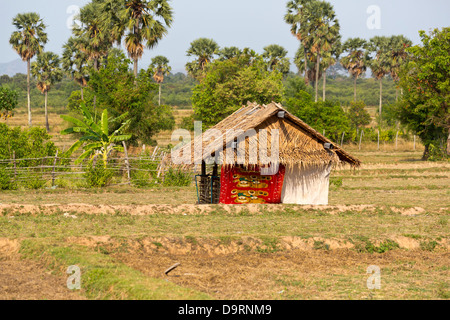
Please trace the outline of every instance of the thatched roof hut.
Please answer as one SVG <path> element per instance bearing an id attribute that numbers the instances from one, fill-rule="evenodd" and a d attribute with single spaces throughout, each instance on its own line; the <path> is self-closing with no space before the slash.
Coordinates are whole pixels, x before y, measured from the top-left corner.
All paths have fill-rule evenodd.
<path id="1" fill-rule="evenodd" d="M 222 121 L 212 128 L 219 131 L 220 135 L 214 130 L 208 130 L 202 135 L 195 138 L 190 145 L 183 146 L 180 151 L 184 157 L 190 154 L 190 160 L 184 158 L 184 164 L 199 164 L 199 159 L 204 160 L 219 150 L 218 158 L 224 160 L 224 152 L 236 141 L 236 136 L 226 134 L 230 130 L 247 132 L 253 128 L 256 132 L 256 136 L 245 137 L 248 148 L 245 149 L 245 158 L 244 165 L 261 165 L 259 154 L 256 162 L 251 161 L 250 150 L 259 150 L 259 132 L 262 128 L 267 130 L 268 149 L 271 150 L 271 133 L 273 129 L 278 129 L 279 135 L 279 162 L 288 167 L 295 164 L 305 165 L 320 164 L 348 164 L 354 167 L 360 166 L 361 162 L 305 123 L 300 119 L 288 112 L 279 104 L 273 103 L 266 105 L 259 105 L 255 103 L 249 103 Z M 331 146 L 327 149 L 323 146 L 327 143 Z M 281 112 L 285 113 L 283 117 L 277 116 Z M 226 164 L 223 160 L 219 162 Z"/>
<path id="2" fill-rule="evenodd" d="M 322 204 L 328 201 L 328 180 L 331 169 L 333 165 L 348 164 L 353 167 L 359 167 L 361 162 L 318 132 L 283 108 L 280 104 L 274 103 L 266 105 L 259 105 L 255 103 L 249 103 L 201 135 L 195 137 L 191 143 L 183 146 L 178 151 L 179 156 L 178 163 L 182 160 L 184 165 L 203 164 L 203 171 L 205 163 L 215 159 L 215 163 L 221 165 L 226 168 L 239 166 L 255 172 L 254 168 L 266 165 L 282 165 L 286 171 L 284 178 L 282 202 L 287 203 Z M 272 143 L 278 143 L 277 155 L 273 154 Z M 313 193 L 318 193 L 320 199 L 313 200 Z M 222 189 L 225 182 L 222 168 Z"/>

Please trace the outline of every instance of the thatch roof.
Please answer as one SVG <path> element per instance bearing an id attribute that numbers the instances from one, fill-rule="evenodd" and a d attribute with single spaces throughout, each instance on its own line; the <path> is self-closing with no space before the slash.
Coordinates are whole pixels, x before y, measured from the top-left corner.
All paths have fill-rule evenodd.
<path id="1" fill-rule="evenodd" d="M 238 163 L 246 166 L 262 164 L 261 159 L 264 155 L 259 154 L 260 141 L 267 141 L 267 148 L 269 158 L 271 151 L 272 129 L 278 129 L 279 137 L 279 163 L 289 167 L 295 164 L 307 165 L 340 164 L 348 164 L 357 167 L 361 162 L 295 116 L 288 112 L 279 104 L 273 103 L 266 105 L 259 105 L 255 103 L 249 103 L 225 119 L 209 130 L 194 139 L 191 143 L 182 147 L 179 151 L 184 157 L 184 163 L 198 164 L 205 160 L 212 155 L 217 157 L 222 164 L 232 164 L 227 161 L 233 153 L 237 158 L 236 145 L 232 144 L 238 139 L 227 133 L 229 129 L 239 133 L 240 139 L 244 139 L 243 133 L 253 129 L 255 134 L 245 137 L 246 144 L 245 151 L 245 159 Z M 261 129 L 266 129 L 267 139 L 260 140 Z M 324 144 L 330 144 L 332 149 L 326 149 Z M 284 117 L 278 117 L 280 111 L 284 112 Z M 257 153 L 257 159 L 255 159 L 253 151 Z"/>

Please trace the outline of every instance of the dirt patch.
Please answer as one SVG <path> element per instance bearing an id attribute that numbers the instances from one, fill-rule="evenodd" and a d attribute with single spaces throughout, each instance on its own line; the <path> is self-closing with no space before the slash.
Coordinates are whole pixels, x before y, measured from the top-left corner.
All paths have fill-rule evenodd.
<path id="1" fill-rule="evenodd" d="M 191 204 L 175 205 L 163 205 L 159 204 L 149 205 L 100 205 L 78 204 L 50 204 L 40 205 L 0 204 L 0 211 L 11 216 L 22 214 L 55 214 L 62 213 L 65 217 L 77 219 L 76 214 L 91 214 L 95 215 L 102 214 L 110 215 L 117 214 L 128 214 L 134 216 L 140 216 L 160 214 L 187 215 L 208 215 L 218 211 L 225 212 L 229 214 L 240 214 L 247 213 L 254 214 L 276 212 L 280 212 L 284 210 L 299 211 L 318 211 L 325 212 L 329 214 L 338 214 L 346 212 L 363 213 L 374 213 L 377 209 L 390 211 L 404 215 L 412 216 L 421 214 L 426 212 L 425 209 L 419 207 L 411 208 L 401 208 L 379 207 L 372 205 L 339 205 L 315 206 L 309 205 L 301 206 L 277 204 L 273 205 L 258 204 L 240 205 L 195 205 Z"/>
<path id="2" fill-rule="evenodd" d="M 449 261 L 442 254 L 414 251 L 404 251 L 400 250 L 380 255 L 361 254 L 347 249 L 338 249 L 333 251 L 315 250 L 292 250 L 288 252 L 265 253 L 251 252 L 241 252 L 225 255 L 212 256 L 189 253 L 174 255 L 163 251 L 137 254 L 133 253 L 113 253 L 113 257 L 153 278 L 164 278 L 179 285 L 196 289 L 205 292 L 217 299 L 345 299 L 349 297 L 355 299 L 367 299 L 376 294 L 380 297 L 399 299 L 411 297 L 411 292 L 404 288 L 425 286 L 430 281 L 447 281 L 443 269 Z M 381 268 L 384 290 L 374 293 L 367 289 L 366 283 L 368 276 L 367 267 L 375 264 Z M 163 271 L 176 263 L 180 263 L 179 267 L 166 276 Z M 410 277 L 413 273 L 425 275 Z M 431 297 L 435 292 L 428 292 Z M 422 292 L 420 297 L 427 297 Z"/>
<path id="3" fill-rule="evenodd" d="M 69 290 L 66 284 L 67 278 L 57 276 L 52 274 L 43 267 L 35 262 L 21 259 L 18 253 L 19 245 L 19 241 L 12 241 L 5 239 L 0 239 L 0 300 L 86 300 L 78 292 Z"/>

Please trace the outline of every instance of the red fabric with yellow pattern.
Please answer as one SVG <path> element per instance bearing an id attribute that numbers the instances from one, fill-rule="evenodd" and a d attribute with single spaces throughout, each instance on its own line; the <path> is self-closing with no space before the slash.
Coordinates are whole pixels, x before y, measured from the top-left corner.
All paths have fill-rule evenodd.
<path id="1" fill-rule="evenodd" d="M 225 204 L 239 204 L 262 203 L 281 203 L 281 194 L 285 171 L 285 167 L 280 165 L 277 175 L 261 175 L 260 169 L 257 167 L 251 170 L 240 167 L 222 167 L 221 178 L 221 184 L 220 203 Z"/>

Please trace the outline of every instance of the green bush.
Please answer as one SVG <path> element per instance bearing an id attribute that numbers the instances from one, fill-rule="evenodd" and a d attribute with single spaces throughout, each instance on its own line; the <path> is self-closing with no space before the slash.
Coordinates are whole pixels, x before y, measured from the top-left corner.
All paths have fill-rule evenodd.
<path id="1" fill-rule="evenodd" d="M 98 187 L 96 188 L 108 186 L 111 182 L 114 174 L 113 170 L 107 167 L 105 168 L 102 161 L 97 161 L 95 166 L 91 161 L 88 166 L 88 167 L 84 176 L 89 187 L 94 187 Z"/>
<path id="2" fill-rule="evenodd" d="M 185 172 L 181 170 L 175 170 L 171 168 L 166 173 L 164 177 L 164 181 L 163 185 L 166 186 L 189 186 L 192 182 L 192 178 L 189 172 Z"/>
<path id="3" fill-rule="evenodd" d="M 35 190 L 40 189 L 46 184 L 46 181 L 39 172 L 36 172 L 29 170 L 28 171 L 22 178 L 21 181 L 21 185 L 27 189 L 31 189 Z"/>
<path id="4" fill-rule="evenodd" d="M 13 190 L 17 189 L 17 185 L 14 181 L 12 177 L 11 173 L 8 169 L 4 167 L 0 167 L 0 190 Z"/>

